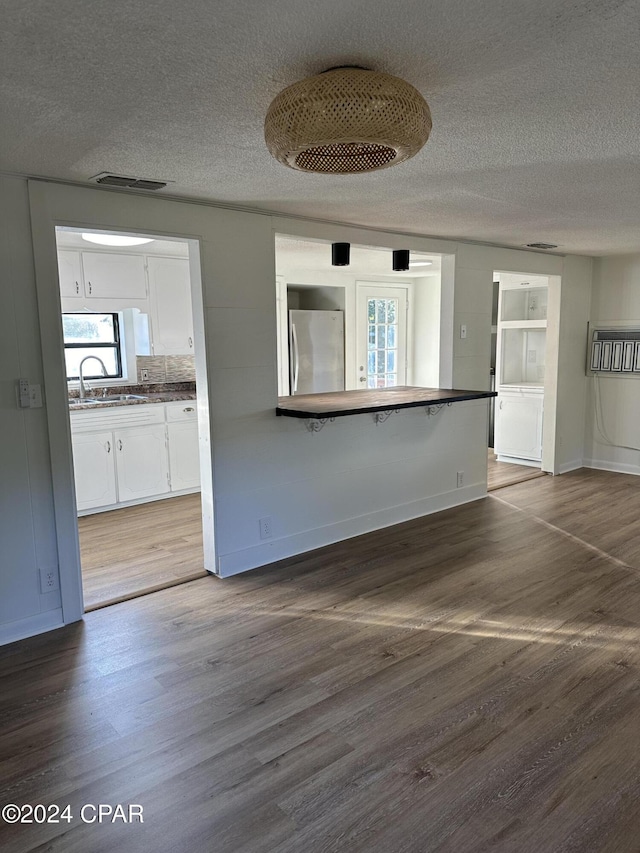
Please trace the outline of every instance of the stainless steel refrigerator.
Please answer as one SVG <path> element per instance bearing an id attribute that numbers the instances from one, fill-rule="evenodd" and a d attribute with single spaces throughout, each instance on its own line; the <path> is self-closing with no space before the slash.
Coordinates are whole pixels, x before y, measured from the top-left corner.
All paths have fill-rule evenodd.
<path id="1" fill-rule="evenodd" d="M 289 310 L 289 347 L 290 395 L 318 393 L 344 390 L 344 316 L 342 311 L 304 310 Z"/>

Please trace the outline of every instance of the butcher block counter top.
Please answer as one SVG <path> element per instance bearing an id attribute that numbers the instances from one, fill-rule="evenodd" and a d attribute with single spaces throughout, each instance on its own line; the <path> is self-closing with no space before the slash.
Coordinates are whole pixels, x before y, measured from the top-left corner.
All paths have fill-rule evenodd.
<path id="1" fill-rule="evenodd" d="M 277 415 L 296 418 L 311 419 L 327 419 L 365 413 L 372 413 L 398 410 L 407 408 L 426 407 L 478 399 L 483 399 L 497 396 L 497 392 L 451 389 L 443 389 L 412 386 L 397 386 L 397 387 L 300 395 L 278 398 Z"/>

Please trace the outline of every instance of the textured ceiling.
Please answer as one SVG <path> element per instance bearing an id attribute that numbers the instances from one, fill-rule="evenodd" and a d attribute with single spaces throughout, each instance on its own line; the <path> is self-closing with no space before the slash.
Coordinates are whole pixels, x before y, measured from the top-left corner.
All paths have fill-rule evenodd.
<path id="1" fill-rule="evenodd" d="M 390 4 L 374 0 L 269 0 L 115 0 L 105 4 L 86 0 L 0 0 L 0 171 L 84 182 L 102 170 L 174 182 L 163 193 L 415 233 L 471 239 L 517 246 L 536 241 L 559 243 L 559 251 L 600 254 L 640 251 L 640 136 L 638 129 L 640 78 L 640 4 L 635 0 L 408 0 Z M 434 132 L 424 149 L 407 163 L 369 175 L 339 176 L 309 175 L 286 169 L 270 157 L 263 142 L 263 120 L 270 101 L 282 88 L 304 77 L 341 64 L 356 64 L 395 74 L 417 87 L 430 103 Z"/>

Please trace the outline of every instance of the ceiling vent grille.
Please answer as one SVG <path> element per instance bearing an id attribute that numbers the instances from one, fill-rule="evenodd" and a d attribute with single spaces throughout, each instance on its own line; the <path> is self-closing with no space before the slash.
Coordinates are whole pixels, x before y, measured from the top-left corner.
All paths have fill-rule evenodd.
<path id="1" fill-rule="evenodd" d="M 106 186 L 126 188 L 131 188 L 155 191 L 165 188 L 169 182 L 163 181 L 158 181 L 120 175 L 116 175 L 109 173 L 100 173 L 89 180 L 98 184 Z"/>
<path id="2" fill-rule="evenodd" d="M 525 244 L 527 248 L 530 248 L 548 250 L 558 248 L 557 244 L 553 244 L 541 242 L 533 242 L 535 243 Z"/>

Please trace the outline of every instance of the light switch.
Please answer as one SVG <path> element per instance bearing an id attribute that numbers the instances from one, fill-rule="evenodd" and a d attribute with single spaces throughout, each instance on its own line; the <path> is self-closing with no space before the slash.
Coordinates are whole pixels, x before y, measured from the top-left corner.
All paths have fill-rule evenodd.
<path id="1" fill-rule="evenodd" d="M 29 384 L 30 400 L 30 408 L 42 408 L 42 393 L 40 384 Z"/>
<path id="2" fill-rule="evenodd" d="M 41 408 L 43 404 L 42 401 L 42 392 L 41 385 L 37 384 L 30 384 L 27 379 L 19 379 L 17 386 L 18 404 L 20 408 Z"/>
<path id="3" fill-rule="evenodd" d="M 466 339 L 467 335 L 467 328 L 466 324 L 461 324 L 460 329 L 460 338 L 462 339 Z"/>

